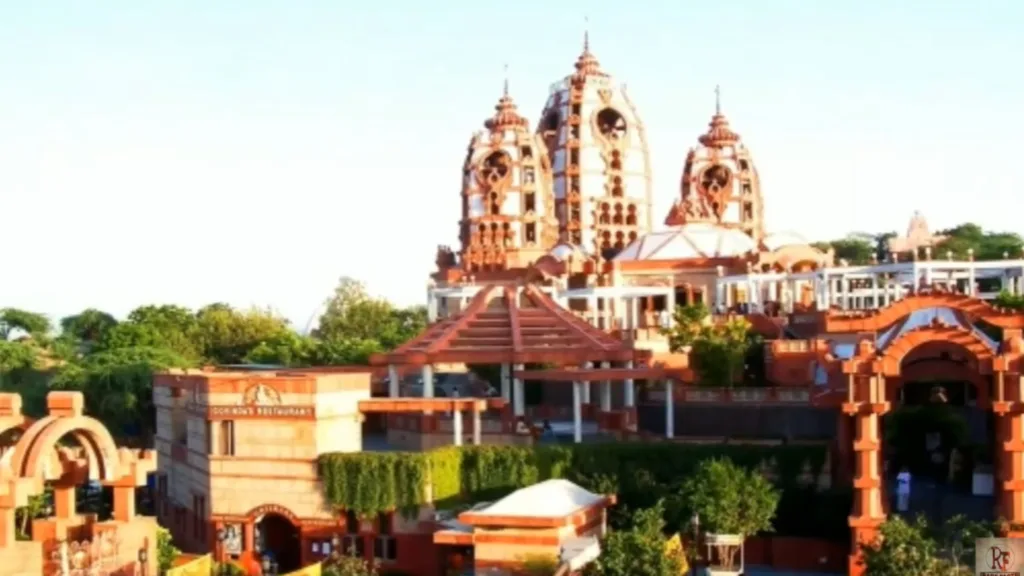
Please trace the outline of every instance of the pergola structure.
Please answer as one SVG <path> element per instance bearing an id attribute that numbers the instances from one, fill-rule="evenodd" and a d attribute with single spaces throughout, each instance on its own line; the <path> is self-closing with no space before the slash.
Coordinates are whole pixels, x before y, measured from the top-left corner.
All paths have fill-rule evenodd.
<path id="1" fill-rule="evenodd" d="M 421 366 L 424 398 L 433 398 L 433 365 L 440 363 L 497 364 L 502 366 L 501 396 L 512 404 L 515 417 L 524 417 L 525 411 L 522 376 L 525 364 L 551 364 L 565 368 L 595 368 L 610 369 L 613 363 L 620 365 L 615 373 L 605 373 L 624 380 L 626 404 L 631 406 L 635 398 L 634 378 L 646 376 L 643 370 L 635 371 L 634 364 L 649 359 L 649 352 L 634 349 L 631 342 L 617 339 L 588 323 L 560 305 L 536 286 L 528 284 L 523 286 L 490 285 L 480 289 L 459 313 L 433 324 L 418 336 L 389 353 L 371 356 L 371 364 L 389 366 L 390 381 L 389 396 L 399 398 L 398 366 Z M 575 412 L 579 437 L 580 401 L 589 402 L 589 387 L 582 384 L 594 378 L 587 376 L 574 381 Z M 602 410 L 611 410 L 611 379 L 602 380 L 600 394 Z"/>

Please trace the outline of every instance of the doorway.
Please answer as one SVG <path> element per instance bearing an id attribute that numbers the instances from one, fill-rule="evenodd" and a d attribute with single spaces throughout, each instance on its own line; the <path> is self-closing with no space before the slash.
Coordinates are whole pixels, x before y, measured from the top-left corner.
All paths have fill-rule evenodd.
<path id="1" fill-rule="evenodd" d="M 269 554 L 278 566 L 278 573 L 285 574 L 301 569 L 301 542 L 299 528 L 284 516 L 274 513 L 268 513 L 257 519 L 255 524 L 258 549 L 261 555 Z"/>

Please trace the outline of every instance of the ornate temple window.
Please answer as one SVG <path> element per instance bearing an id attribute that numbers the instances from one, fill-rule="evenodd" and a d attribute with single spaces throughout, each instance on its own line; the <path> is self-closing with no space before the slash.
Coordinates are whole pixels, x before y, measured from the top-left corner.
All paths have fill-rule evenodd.
<path id="1" fill-rule="evenodd" d="M 525 212 L 536 212 L 536 197 L 534 192 L 527 192 L 524 196 L 524 204 L 523 208 Z"/>
<path id="2" fill-rule="evenodd" d="M 612 223 L 616 225 L 623 225 L 624 221 L 623 207 L 621 203 L 615 203 L 614 207 L 612 219 Z"/>
<path id="3" fill-rule="evenodd" d="M 478 168 L 478 178 L 482 183 L 492 187 L 504 182 L 509 177 L 512 166 L 511 158 L 503 151 L 496 151 L 487 155 L 480 164 Z"/>
<path id="4" fill-rule="evenodd" d="M 611 157 L 611 162 L 610 166 L 612 170 L 622 170 L 621 154 L 619 150 L 613 150 Z"/>
<path id="5" fill-rule="evenodd" d="M 492 191 L 488 196 L 488 213 L 491 215 L 499 215 L 501 211 L 501 203 L 500 198 L 497 192 Z"/>
<path id="6" fill-rule="evenodd" d="M 610 141 L 617 141 L 625 139 L 627 131 L 627 124 L 625 118 L 616 110 L 612 108 L 603 108 L 597 115 L 597 126 L 600 134 Z"/>
<path id="7" fill-rule="evenodd" d="M 635 205 L 629 205 L 627 208 L 626 223 L 627 225 L 634 226 L 637 224 L 636 209 Z"/>
<path id="8" fill-rule="evenodd" d="M 522 158 L 528 159 L 533 157 L 533 152 L 532 147 L 528 146 L 522 146 L 520 149 Z"/>
<path id="9" fill-rule="evenodd" d="M 525 237 L 524 239 L 527 244 L 535 244 L 537 239 L 536 238 L 536 224 L 532 222 L 525 224 Z"/>
<path id="10" fill-rule="evenodd" d="M 610 208 L 608 203 L 602 203 L 599 208 L 598 223 L 604 225 L 610 224 Z"/>
<path id="11" fill-rule="evenodd" d="M 622 178 L 619 176 L 615 176 L 613 179 L 611 193 L 613 197 L 621 197 L 624 195 L 622 185 Z"/>
<path id="12" fill-rule="evenodd" d="M 528 168 L 524 168 L 523 172 L 523 176 L 524 184 L 533 184 L 535 181 L 535 173 L 534 168 L 530 167 Z"/>

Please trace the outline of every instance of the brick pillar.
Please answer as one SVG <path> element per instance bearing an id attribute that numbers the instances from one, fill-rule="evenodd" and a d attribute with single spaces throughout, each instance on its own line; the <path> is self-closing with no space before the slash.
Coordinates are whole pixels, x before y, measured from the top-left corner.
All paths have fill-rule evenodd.
<path id="1" fill-rule="evenodd" d="M 135 516 L 135 486 L 113 486 L 113 519 L 120 522 L 130 522 Z"/>
<path id="2" fill-rule="evenodd" d="M 990 404 L 996 415 L 996 460 L 998 469 L 995 479 L 995 488 L 998 492 L 997 497 L 997 514 L 1013 526 L 1024 523 L 1024 400 L 1024 391 L 1018 379 L 1018 386 L 1007 388 L 1005 381 L 1005 362 L 999 362 L 1004 358 L 997 358 L 995 364 L 995 400 Z"/>
<path id="3" fill-rule="evenodd" d="M 75 485 L 59 484 L 53 487 L 54 517 L 58 519 L 68 519 L 73 518 L 76 514 L 76 500 Z"/>
<path id="4" fill-rule="evenodd" d="M 891 407 L 885 400 L 884 379 L 880 374 L 873 376 L 849 373 L 848 378 L 848 401 L 842 405 L 843 414 L 852 416 L 856 435 L 853 442 L 853 450 L 855 454 L 855 467 L 853 484 L 854 492 L 853 509 L 849 518 L 851 530 L 851 553 L 849 558 L 848 575 L 861 576 L 864 572 L 860 551 L 861 545 L 872 542 L 877 538 L 881 524 L 887 519 L 883 502 L 883 482 L 879 463 L 882 441 L 879 431 L 879 420 Z"/>

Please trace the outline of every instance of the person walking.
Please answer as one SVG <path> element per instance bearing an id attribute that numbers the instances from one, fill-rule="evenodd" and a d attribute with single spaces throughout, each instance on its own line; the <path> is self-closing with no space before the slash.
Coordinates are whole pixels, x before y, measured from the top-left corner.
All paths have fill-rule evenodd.
<path id="1" fill-rule="evenodd" d="M 897 501 L 897 511 L 901 513 L 906 513 L 909 509 L 912 477 L 907 467 L 903 466 L 896 479 Z"/>

